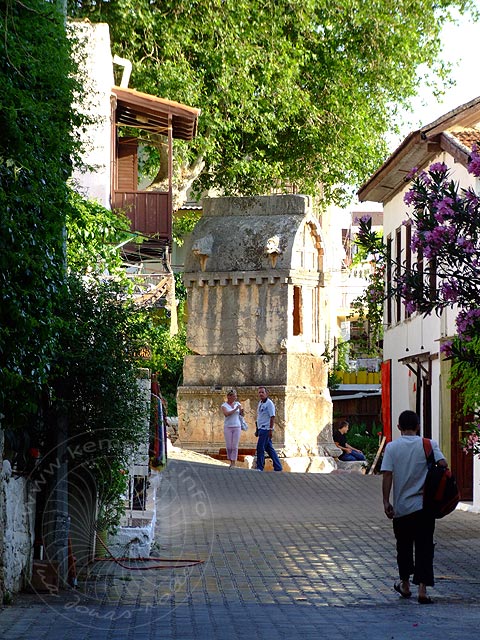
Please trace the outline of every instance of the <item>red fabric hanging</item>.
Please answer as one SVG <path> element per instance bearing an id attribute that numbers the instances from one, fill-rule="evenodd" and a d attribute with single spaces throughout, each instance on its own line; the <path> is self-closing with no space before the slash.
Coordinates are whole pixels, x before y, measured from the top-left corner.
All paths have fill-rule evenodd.
<path id="1" fill-rule="evenodd" d="M 382 404 L 382 412 L 383 432 L 387 442 L 392 440 L 391 402 L 391 360 L 386 360 L 381 365 L 381 382 Z"/>

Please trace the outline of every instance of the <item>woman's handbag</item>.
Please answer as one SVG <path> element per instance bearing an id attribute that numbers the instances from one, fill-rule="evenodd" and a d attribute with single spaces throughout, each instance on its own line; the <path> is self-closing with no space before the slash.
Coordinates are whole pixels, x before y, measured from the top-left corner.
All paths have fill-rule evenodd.
<path id="1" fill-rule="evenodd" d="M 246 431 L 248 430 L 248 426 L 243 416 L 239 416 L 241 428 L 242 431 Z"/>

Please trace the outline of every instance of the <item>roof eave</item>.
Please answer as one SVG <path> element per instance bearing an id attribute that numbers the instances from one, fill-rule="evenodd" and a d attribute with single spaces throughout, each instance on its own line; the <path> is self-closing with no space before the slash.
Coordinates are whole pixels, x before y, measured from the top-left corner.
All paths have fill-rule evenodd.
<path id="1" fill-rule="evenodd" d="M 143 123 L 141 117 L 137 121 L 136 116 L 144 116 L 160 119 L 165 119 L 164 129 L 170 115 L 172 118 L 173 137 L 185 140 L 190 140 L 197 135 L 198 118 L 201 110 L 177 102 L 158 97 L 131 89 L 114 86 L 111 90 L 117 101 L 117 109 L 125 111 L 125 122 L 120 123 L 129 126 L 134 126 L 141 128 Z M 151 128 L 147 124 L 144 128 Z"/>
<path id="2" fill-rule="evenodd" d="M 370 201 L 386 203 L 404 188 L 407 177 L 413 168 L 424 168 L 432 158 L 442 150 L 444 141 L 441 135 L 446 130 L 455 126 L 469 127 L 480 121 L 480 96 L 469 102 L 449 112 L 440 118 L 416 131 L 410 133 L 385 162 L 359 190 L 357 195 L 360 201 Z"/>

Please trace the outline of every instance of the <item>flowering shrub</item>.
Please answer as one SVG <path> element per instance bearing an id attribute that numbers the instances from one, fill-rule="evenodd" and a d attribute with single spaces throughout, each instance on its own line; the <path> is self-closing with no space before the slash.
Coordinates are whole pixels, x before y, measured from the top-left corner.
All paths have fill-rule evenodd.
<path id="1" fill-rule="evenodd" d="M 479 453 L 480 447 L 480 437 L 476 429 L 465 439 L 464 444 L 463 451 L 468 454 L 471 450 L 475 453 Z"/>
<path id="2" fill-rule="evenodd" d="M 458 184 L 451 180 L 448 167 L 443 163 L 434 163 L 428 170 L 417 174 L 415 169 L 411 174 L 414 183 L 404 198 L 405 203 L 413 208 L 410 216 L 412 223 L 412 251 L 422 255 L 427 261 L 420 270 L 415 266 L 401 274 L 397 283 L 409 312 L 431 313 L 456 304 L 460 310 L 457 321 L 458 336 L 462 342 L 469 342 L 480 327 L 480 290 L 478 278 L 480 274 L 480 229 L 478 222 L 480 207 L 480 198 L 471 188 L 459 191 Z M 474 146 L 469 171 L 475 175 L 480 175 L 480 158 Z M 449 346 L 444 346 L 445 355 L 451 355 Z"/>
<path id="3" fill-rule="evenodd" d="M 409 268 L 396 270 L 396 282 L 389 295 L 400 295 L 408 313 L 438 314 L 444 309 L 455 305 L 458 312 L 456 323 L 457 336 L 442 343 L 441 350 L 445 357 L 452 359 L 451 383 L 462 389 L 465 415 L 471 413 L 479 419 L 480 399 L 480 197 L 472 188 L 462 189 L 451 178 L 446 163 L 438 162 L 431 165 L 427 171 L 412 170 L 409 176 L 413 184 L 403 199 L 410 209 L 408 224 L 412 225 L 411 250 L 423 259 Z M 476 419 L 470 426 L 470 436 L 463 442 L 465 450 L 480 454 L 480 420 Z M 468 169 L 475 177 L 480 177 L 480 153 L 474 144 Z M 372 246 L 373 238 L 367 223 L 360 220 L 360 241 L 364 247 Z"/>

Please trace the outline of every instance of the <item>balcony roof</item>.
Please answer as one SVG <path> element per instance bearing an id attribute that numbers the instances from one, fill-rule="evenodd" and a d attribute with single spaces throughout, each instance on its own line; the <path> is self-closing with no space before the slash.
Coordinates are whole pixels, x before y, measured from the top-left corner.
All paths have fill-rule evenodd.
<path id="1" fill-rule="evenodd" d="M 197 126 L 200 110 L 186 105 L 140 92 L 133 89 L 114 86 L 112 92 L 116 99 L 116 124 L 145 130 L 166 135 L 168 131 L 168 117 L 172 115 L 172 133 L 174 139 L 191 140 L 197 133 Z"/>

